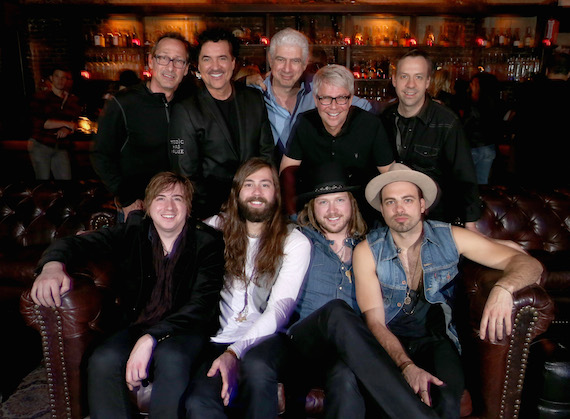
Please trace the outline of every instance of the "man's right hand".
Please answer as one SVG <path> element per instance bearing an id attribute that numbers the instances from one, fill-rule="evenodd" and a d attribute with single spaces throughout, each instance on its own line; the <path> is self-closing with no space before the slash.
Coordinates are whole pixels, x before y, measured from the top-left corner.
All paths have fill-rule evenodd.
<path id="1" fill-rule="evenodd" d="M 36 279 L 32 287 L 31 296 L 34 303 L 47 307 L 59 307 L 61 304 L 61 296 L 67 292 L 71 286 L 71 278 L 65 273 L 64 266 L 61 262 L 51 261 L 44 265 L 40 274 Z"/>
<path id="2" fill-rule="evenodd" d="M 430 389 L 430 385 L 433 384 L 440 386 L 444 385 L 444 382 L 421 368 L 412 363 L 402 371 L 404 377 L 415 393 L 419 395 L 421 399 L 426 405 L 431 406 L 431 399 L 429 391 Z"/>

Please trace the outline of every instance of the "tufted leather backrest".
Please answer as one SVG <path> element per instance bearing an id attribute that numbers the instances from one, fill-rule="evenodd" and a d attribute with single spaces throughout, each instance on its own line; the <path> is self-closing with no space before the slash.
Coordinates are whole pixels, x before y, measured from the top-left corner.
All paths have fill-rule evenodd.
<path id="1" fill-rule="evenodd" d="M 26 183 L 22 182 L 10 184 L 6 186 L 0 186 L 0 252 L 11 252 L 18 249 L 35 246 L 47 246 L 56 238 L 72 235 L 82 231 L 95 229 L 114 224 L 115 212 L 111 196 L 100 182 L 92 181 L 54 181 L 48 182 Z"/>
<path id="2" fill-rule="evenodd" d="M 570 189 L 551 189 L 547 191 L 543 191 L 520 188 L 497 186 L 481 186 L 480 190 L 484 208 L 483 213 L 477 224 L 478 229 L 484 234 L 494 238 L 512 240 L 518 243 L 527 251 L 551 252 L 570 251 Z"/>

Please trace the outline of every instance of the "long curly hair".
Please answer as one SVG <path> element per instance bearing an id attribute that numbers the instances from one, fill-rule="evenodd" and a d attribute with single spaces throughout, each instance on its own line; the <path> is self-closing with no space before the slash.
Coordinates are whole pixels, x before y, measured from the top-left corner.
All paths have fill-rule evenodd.
<path id="1" fill-rule="evenodd" d="M 272 175 L 272 179 L 275 189 L 275 211 L 265 223 L 265 227 L 260 237 L 255 257 L 254 276 L 251 280 L 260 287 L 269 287 L 279 268 L 284 252 L 284 245 L 288 232 L 288 222 L 283 212 L 278 172 L 272 163 L 262 158 L 255 157 L 242 164 L 234 176 L 231 191 L 228 199 L 221 208 L 221 227 L 225 243 L 225 264 L 226 274 L 234 280 L 248 282 L 245 271 L 248 240 L 246 221 L 239 209 L 238 202 L 240 192 L 246 179 L 254 173 L 264 168 L 270 168 Z"/>

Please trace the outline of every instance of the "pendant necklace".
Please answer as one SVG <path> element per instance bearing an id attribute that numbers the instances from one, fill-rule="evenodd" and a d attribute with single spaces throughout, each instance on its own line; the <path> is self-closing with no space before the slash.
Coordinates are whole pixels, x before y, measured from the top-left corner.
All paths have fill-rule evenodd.
<path id="1" fill-rule="evenodd" d="M 249 277 L 245 283 L 244 301 L 244 305 L 243 309 L 239 312 L 235 318 L 235 321 L 239 322 L 243 322 L 247 320 L 248 312 L 248 288 L 252 278 L 253 274 Z"/>
<path id="2" fill-rule="evenodd" d="M 408 284 L 407 285 L 406 297 L 405 297 L 404 301 L 404 305 L 410 305 L 412 302 L 412 298 L 410 297 L 411 285 L 413 284 L 418 268 L 420 264 L 421 256 L 419 251 L 418 254 L 416 262 L 414 268 L 413 273 L 411 273 L 409 280 L 407 279 Z"/>

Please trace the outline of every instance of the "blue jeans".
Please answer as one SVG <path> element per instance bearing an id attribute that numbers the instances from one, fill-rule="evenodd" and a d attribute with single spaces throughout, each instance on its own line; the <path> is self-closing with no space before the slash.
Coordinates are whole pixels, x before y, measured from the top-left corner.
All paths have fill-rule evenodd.
<path id="1" fill-rule="evenodd" d="M 55 180 L 71 180 L 71 166 L 68 151 L 65 149 L 59 149 L 42 144 L 34 139 L 30 139 L 28 143 L 28 149 L 31 161 L 35 174 L 37 180 L 50 180 L 50 173 L 52 173 Z"/>
<path id="2" fill-rule="evenodd" d="M 486 146 L 472 148 L 471 151 L 472 156 L 475 167 L 478 184 L 488 184 L 489 176 L 493 162 L 496 156 L 496 145 L 488 145 Z"/>

